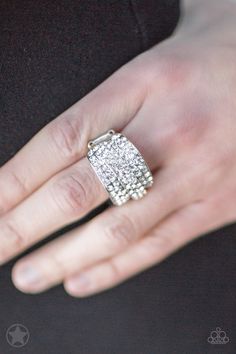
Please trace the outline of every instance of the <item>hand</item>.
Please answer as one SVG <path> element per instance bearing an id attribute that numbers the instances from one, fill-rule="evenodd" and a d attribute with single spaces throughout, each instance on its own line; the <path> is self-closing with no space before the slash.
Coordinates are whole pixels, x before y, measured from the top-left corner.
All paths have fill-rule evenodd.
<path id="1" fill-rule="evenodd" d="M 203 6 L 192 5 L 188 8 L 174 35 L 169 39 L 140 55 L 120 69 L 97 88 L 45 127 L 22 149 L 0 169 L 0 225 L 1 233 L 0 262 L 5 262 L 56 230 L 80 218 L 107 199 L 107 195 L 86 159 L 87 141 L 112 128 L 123 133 L 138 147 L 154 173 L 154 185 L 140 202 L 132 201 L 121 207 L 111 207 L 82 226 L 71 231 L 19 260 L 13 268 L 13 281 L 18 288 L 25 292 L 36 293 L 63 282 L 67 293 L 76 296 L 86 296 L 110 287 L 157 263 L 197 236 L 236 220 L 236 103 L 235 99 L 236 81 L 236 41 L 235 20 L 236 6 L 229 2 L 211 1 Z M 205 13 L 212 13 L 212 19 L 206 18 Z"/>

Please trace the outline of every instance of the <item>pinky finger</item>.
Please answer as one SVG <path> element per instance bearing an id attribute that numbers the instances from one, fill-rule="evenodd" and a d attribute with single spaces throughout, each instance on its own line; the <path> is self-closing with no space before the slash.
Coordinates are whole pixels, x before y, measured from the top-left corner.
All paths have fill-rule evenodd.
<path id="1" fill-rule="evenodd" d="M 83 271 L 72 275 L 66 278 L 64 282 L 65 289 L 70 295 L 81 297 L 92 295 L 112 287 L 124 281 L 134 275 L 158 263 L 199 235 L 214 229 L 218 227 L 222 222 L 215 208 L 212 208 L 211 202 L 203 202 L 205 201 L 192 204 L 174 213 L 165 219 L 154 228 L 142 239 L 125 251 L 109 259 Z"/>
<path id="2" fill-rule="evenodd" d="M 67 277 L 64 282 L 65 289 L 70 295 L 81 297 L 91 295 L 112 287 L 134 275 L 141 272 L 163 260 L 182 246 L 201 234 L 215 228 L 219 222 L 219 218 L 212 212 L 212 208 L 210 204 L 206 202 L 197 202 L 177 211 L 165 219 L 134 245 L 130 247 L 125 251 L 111 258 L 92 267 Z"/>

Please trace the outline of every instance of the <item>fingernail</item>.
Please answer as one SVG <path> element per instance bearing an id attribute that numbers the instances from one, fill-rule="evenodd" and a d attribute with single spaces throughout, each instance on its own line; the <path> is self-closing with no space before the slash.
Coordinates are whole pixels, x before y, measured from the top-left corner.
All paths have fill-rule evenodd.
<path id="1" fill-rule="evenodd" d="M 29 265 L 23 267 L 18 270 L 16 270 L 16 272 L 14 276 L 15 284 L 21 288 L 35 287 L 39 287 L 39 286 L 42 281 L 42 277 L 38 270 L 34 267 Z"/>
<path id="2" fill-rule="evenodd" d="M 72 292 L 86 292 L 90 289 L 91 285 L 91 282 L 89 278 L 86 274 L 82 273 L 81 274 L 74 276 L 67 280 L 66 285 L 67 289 Z"/>

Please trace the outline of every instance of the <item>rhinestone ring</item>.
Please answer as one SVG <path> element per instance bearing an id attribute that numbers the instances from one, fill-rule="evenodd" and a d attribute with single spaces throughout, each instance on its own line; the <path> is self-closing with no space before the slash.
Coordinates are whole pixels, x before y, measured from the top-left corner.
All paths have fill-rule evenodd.
<path id="1" fill-rule="evenodd" d="M 145 161 L 140 153 L 137 149 L 124 135 L 117 133 L 113 130 L 109 130 L 108 132 L 96 138 L 88 143 L 88 152 L 87 157 L 91 165 L 99 179 L 107 191 L 113 204 L 119 206 L 125 203 L 130 199 L 138 200 L 144 196 L 147 192 L 146 188 L 150 187 L 153 183 L 153 177 L 151 172 Z"/>

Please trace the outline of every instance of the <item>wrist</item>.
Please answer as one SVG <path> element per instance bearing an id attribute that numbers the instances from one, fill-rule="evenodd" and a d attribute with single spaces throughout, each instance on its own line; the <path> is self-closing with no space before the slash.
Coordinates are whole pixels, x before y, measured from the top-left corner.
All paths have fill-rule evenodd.
<path id="1" fill-rule="evenodd" d="M 215 32 L 219 34 L 220 38 L 224 36 L 226 31 L 228 38 L 230 32 L 232 33 L 232 37 L 235 38 L 236 28 L 236 24 L 235 20 L 236 16 L 236 0 L 182 0 L 182 21 L 180 21 L 180 28 L 184 29 L 188 28 L 194 31 L 198 29 L 201 30 L 205 28 L 210 27 L 214 28 Z"/>
<path id="2" fill-rule="evenodd" d="M 183 6 L 186 10 L 191 9 L 199 9 L 206 10 L 210 7 L 217 10 L 221 9 L 222 10 L 230 10 L 231 6 L 236 4 L 236 0 L 223 0 L 225 1 L 219 0 L 182 0 L 182 8 Z"/>

